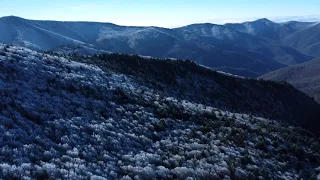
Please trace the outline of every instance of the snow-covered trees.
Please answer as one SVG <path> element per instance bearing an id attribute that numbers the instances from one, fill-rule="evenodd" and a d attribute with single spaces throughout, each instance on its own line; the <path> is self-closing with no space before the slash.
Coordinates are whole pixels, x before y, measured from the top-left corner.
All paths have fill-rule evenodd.
<path id="1" fill-rule="evenodd" d="M 281 179 L 295 179 L 299 176 L 309 178 L 318 176 L 320 159 L 318 152 L 319 138 L 309 139 L 301 129 L 272 120 L 220 110 L 208 105 L 177 98 L 179 96 L 170 97 L 165 93 L 161 93 L 134 78 L 109 69 L 72 61 L 58 55 L 49 55 L 18 47 L 12 46 L 2 50 L 4 45 L 0 44 L 0 53 L 0 108 L 0 178 L 43 179 L 47 178 L 64 179 L 168 179 L 176 178 L 180 179 L 263 178 L 273 177 Z"/>

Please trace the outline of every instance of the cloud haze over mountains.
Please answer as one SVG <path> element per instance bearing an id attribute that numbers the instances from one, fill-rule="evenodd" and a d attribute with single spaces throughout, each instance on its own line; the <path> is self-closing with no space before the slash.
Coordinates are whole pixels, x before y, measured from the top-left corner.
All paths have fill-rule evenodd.
<path id="1" fill-rule="evenodd" d="M 291 21 L 310 22 L 320 22 L 320 15 L 308 15 L 304 16 L 279 16 L 261 17 L 247 17 L 239 18 L 233 17 L 235 18 L 218 18 L 205 20 L 205 21 L 216 24 L 220 24 L 222 25 L 228 23 L 242 23 L 250 21 L 254 21 L 258 19 L 266 18 L 270 20 L 278 23 L 282 23 Z M 200 24 L 200 21 L 199 22 Z"/>

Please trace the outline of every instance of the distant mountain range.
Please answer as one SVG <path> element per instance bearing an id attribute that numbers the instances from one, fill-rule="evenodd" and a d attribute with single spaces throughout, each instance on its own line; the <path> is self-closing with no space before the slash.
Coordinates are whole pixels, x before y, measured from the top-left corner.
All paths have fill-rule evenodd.
<path id="1" fill-rule="evenodd" d="M 73 22 L 43 21 L 29 20 L 13 16 L 9 16 L 0 18 L 0 41 L 4 43 L 18 45 L 40 50 L 60 50 L 61 46 L 77 47 L 76 53 L 80 52 L 80 54 L 106 51 L 135 54 L 162 58 L 167 57 L 187 59 L 193 60 L 203 65 L 234 74 L 251 77 L 255 77 L 286 66 L 301 63 L 309 60 L 320 55 L 317 50 L 320 46 L 319 23 L 295 22 L 275 23 L 266 19 L 261 19 L 256 21 L 237 24 L 230 24 L 220 25 L 205 23 L 207 24 L 194 24 L 178 28 L 171 29 L 156 27 L 143 27 L 121 26 L 109 23 L 87 22 Z"/>
<path id="2" fill-rule="evenodd" d="M 297 50 L 308 55 L 318 57 L 320 56 L 320 51 L 317 50 L 320 48 L 320 23 L 302 22 L 293 21 L 279 24 L 273 22 L 266 19 L 262 19 L 252 22 L 248 22 L 240 24 L 226 24 L 226 26 L 234 28 L 241 32 L 244 32 L 253 35 L 262 37 L 271 40 L 277 41 L 281 41 L 283 45 L 286 45 L 296 49 Z"/>
<path id="3" fill-rule="evenodd" d="M 284 68 L 271 72 L 260 77 L 260 78 L 269 80 L 282 81 L 287 81 L 298 89 L 312 97 L 319 103 L 320 103 L 320 58 L 319 58 L 304 63 Z"/>

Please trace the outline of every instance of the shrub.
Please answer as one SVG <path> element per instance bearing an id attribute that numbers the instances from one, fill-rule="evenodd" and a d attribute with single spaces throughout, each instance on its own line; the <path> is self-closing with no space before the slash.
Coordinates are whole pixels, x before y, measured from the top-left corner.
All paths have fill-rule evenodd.
<path id="1" fill-rule="evenodd" d="M 159 132 L 166 130 L 165 129 L 165 124 L 164 120 L 160 120 L 159 122 L 154 125 L 156 131 Z"/>
<path id="2" fill-rule="evenodd" d="M 252 161 L 250 157 L 249 158 L 249 153 L 245 154 L 244 156 L 242 156 L 240 160 L 242 165 L 244 165 L 244 166 L 249 164 L 253 162 Z"/>
<path id="3" fill-rule="evenodd" d="M 33 178 L 37 180 L 42 180 L 49 179 L 50 178 L 48 172 L 45 170 L 40 170 L 42 171 L 37 171 L 33 174 Z"/>
<path id="4" fill-rule="evenodd" d="M 256 145 L 255 147 L 260 150 L 265 151 L 267 151 L 267 145 L 265 141 L 266 140 L 261 140 L 263 141 L 259 141 Z"/>
<path id="5" fill-rule="evenodd" d="M 303 160 L 305 157 L 305 152 L 303 148 L 301 147 L 295 146 L 293 150 L 294 155 L 300 160 Z"/>

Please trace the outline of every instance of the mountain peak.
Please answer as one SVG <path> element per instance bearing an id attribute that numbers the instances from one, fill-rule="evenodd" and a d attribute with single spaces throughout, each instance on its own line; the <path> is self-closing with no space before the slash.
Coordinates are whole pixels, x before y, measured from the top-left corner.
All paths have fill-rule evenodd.
<path id="1" fill-rule="evenodd" d="M 255 21 L 252 22 L 265 22 L 272 23 L 274 22 L 266 18 L 262 18 L 260 19 L 259 19 Z"/>
<path id="2" fill-rule="evenodd" d="M 219 26 L 217 24 L 209 23 L 196 23 L 192 24 L 180 27 L 178 28 L 190 27 L 194 27 L 195 26 L 200 27 L 198 26 L 202 27 L 206 27 Z"/>
<path id="3" fill-rule="evenodd" d="M 18 22 L 22 20 L 26 20 L 22 18 L 17 16 L 4 16 L 0 18 L 0 20 L 1 20 L 12 23 L 14 22 Z"/>
<path id="4" fill-rule="evenodd" d="M 20 17 L 17 16 L 11 15 L 9 16 L 4 16 L 0 18 L 1 19 L 24 19 Z"/>

